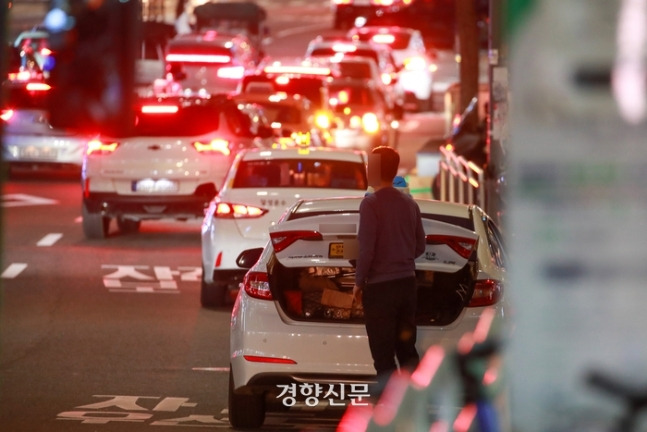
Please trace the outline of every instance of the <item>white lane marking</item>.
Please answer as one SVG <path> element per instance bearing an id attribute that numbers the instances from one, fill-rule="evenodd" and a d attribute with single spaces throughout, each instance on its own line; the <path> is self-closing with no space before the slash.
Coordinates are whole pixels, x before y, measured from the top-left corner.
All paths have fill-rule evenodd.
<path id="1" fill-rule="evenodd" d="M 16 277 L 27 267 L 27 263 L 13 263 L 7 267 L 0 277 L 4 279 L 12 279 Z"/>
<path id="2" fill-rule="evenodd" d="M 62 238 L 63 234 L 59 233 L 52 233 L 47 235 L 37 242 L 37 246 L 45 246 L 43 247 L 51 246 L 55 243 L 61 238 Z"/>
<path id="3" fill-rule="evenodd" d="M 57 203 L 58 201 L 51 199 L 24 194 L 6 194 L 2 196 L 2 207 L 15 207 L 19 206 L 40 205 L 52 205 Z"/>

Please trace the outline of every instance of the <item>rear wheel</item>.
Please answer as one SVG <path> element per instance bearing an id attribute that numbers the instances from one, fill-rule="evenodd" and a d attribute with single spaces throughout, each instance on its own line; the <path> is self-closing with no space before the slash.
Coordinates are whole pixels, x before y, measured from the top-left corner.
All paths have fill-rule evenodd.
<path id="1" fill-rule="evenodd" d="M 224 305 L 225 301 L 226 285 L 221 283 L 214 282 L 210 283 L 205 281 L 205 271 L 203 266 L 201 285 L 201 305 L 204 307 L 220 307 Z"/>
<path id="2" fill-rule="evenodd" d="M 138 232 L 140 228 L 141 224 L 141 220 L 135 220 L 122 217 L 117 217 L 117 224 L 118 228 L 121 232 L 125 234 Z"/>
<path id="3" fill-rule="evenodd" d="M 89 239 L 104 239 L 107 235 L 109 230 L 110 218 L 104 216 L 98 212 L 90 212 L 85 202 L 82 206 L 82 224 L 85 237 Z"/>
<path id="4" fill-rule="evenodd" d="M 258 429 L 263 425 L 265 417 L 265 399 L 263 394 L 237 394 L 234 390 L 233 374 L 230 367 L 229 380 L 228 403 L 229 421 L 232 426 L 237 429 Z"/>

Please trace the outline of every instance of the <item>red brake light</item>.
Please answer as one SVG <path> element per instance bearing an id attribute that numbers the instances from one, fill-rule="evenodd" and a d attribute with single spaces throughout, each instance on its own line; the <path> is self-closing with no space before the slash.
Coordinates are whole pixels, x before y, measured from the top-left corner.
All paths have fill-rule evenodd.
<path id="1" fill-rule="evenodd" d="M 268 357 L 264 356 L 260 356 L 244 355 L 243 357 L 246 361 L 253 362 L 267 363 L 282 364 L 298 364 L 294 360 L 286 358 Z"/>
<path id="2" fill-rule="evenodd" d="M 357 50 L 357 47 L 351 44 L 341 43 L 336 43 L 332 46 L 333 51 L 340 53 L 353 52 Z"/>
<path id="3" fill-rule="evenodd" d="M 280 252 L 298 240 L 314 241 L 323 240 L 323 236 L 319 232 L 315 231 L 299 230 L 301 231 L 287 231 L 270 233 L 271 241 L 275 252 Z"/>
<path id="4" fill-rule="evenodd" d="M 141 107 L 141 112 L 147 114 L 173 114 L 177 113 L 179 109 L 177 105 L 145 105 Z"/>
<path id="5" fill-rule="evenodd" d="M 47 91 L 51 89 L 51 86 L 45 83 L 41 82 L 30 82 L 26 84 L 26 90 L 29 91 Z"/>
<path id="6" fill-rule="evenodd" d="M 272 296 L 269 285 L 268 274 L 263 272 L 248 271 L 244 277 L 242 283 L 244 291 L 249 295 L 254 298 L 265 300 L 272 300 Z"/>
<path id="7" fill-rule="evenodd" d="M 476 240 L 460 237 L 444 235 L 426 235 L 426 243 L 432 245 L 439 245 L 444 244 L 448 246 L 462 257 L 467 259 L 471 255 L 472 251 L 476 244 Z"/>
<path id="8" fill-rule="evenodd" d="M 481 307 L 494 305 L 501 299 L 503 291 L 503 284 L 499 281 L 491 279 L 475 281 L 474 291 L 471 299 L 467 307 Z"/>
<path id="9" fill-rule="evenodd" d="M 215 218 L 233 219 L 254 218 L 263 216 L 268 210 L 262 208 L 240 204 L 222 202 L 218 202 L 214 214 Z"/>
<path id="10" fill-rule="evenodd" d="M 221 154 L 226 156 L 230 155 L 231 151 L 229 147 L 229 141 L 219 138 L 217 138 L 205 143 L 197 141 L 193 143 L 194 148 L 201 154 Z"/>
<path id="11" fill-rule="evenodd" d="M 393 43 L 395 40 L 395 36 L 391 34 L 390 34 L 378 33 L 380 34 L 376 34 L 372 37 L 372 41 L 379 44 L 385 44 L 389 45 Z"/>
<path id="12" fill-rule="evenodd" d="M 218 78 L 233 79 L 241 79 L 244 74 L 244 66 L 232 66 L 230 67 L 222 67 L 218 69 L 217 74 Z"/>
<path id="13" fill-rule="evenodd" d="M 14 113 L 14 110 L 12 109 L 5 109 L 0 113 L 0 117 L 3 121 L 7 122 L 10 120 Z"/>
<path id="14" fill-rule="evenodd" d="M 173 62 L 196 63 L 230 63 L 232 59 L 227 55 L 205 54 L 181 54 L 169 54 L 165 57 L 167 62 Z"/>
<path id="15" fill-rule="evenodd" d="M 88 142 L 86 151 L 87 155 L 105 155 L 113 153 L 119 145 L 119 142 L 114 142 L 106 143 L 101 141 L 97 139 L 94 139 Z"/>

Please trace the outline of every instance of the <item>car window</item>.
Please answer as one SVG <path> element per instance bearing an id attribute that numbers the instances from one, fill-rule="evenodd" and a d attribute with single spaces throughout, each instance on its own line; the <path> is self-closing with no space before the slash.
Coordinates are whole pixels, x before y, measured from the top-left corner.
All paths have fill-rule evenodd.
<path id="1" fill-rule="evenodd" d="M 332 84 L 329 90 L 330 105 L 334 107 L 336 110 L 340 110 L 349 105 L 374 106 L 380 103 L 376 93 L 367 87 L 338 85 Z"/>
<path id="2" fill-rule="evenodd" d="M 47 101 L 48 91 L 30 91 L 26 89 L 26 86 L 11 86 L 7 85 L 3 87 L 4 107 L 12 109 L 48 109 Z"/>
<path id="3" fill-rule="evenodd" d="M 151 113 L 147 114 L 141 113 L 137 115 L 134 127 L 130 135 L 135 136 L 194 136 L 206 134 L 218 129 L 218 121 L 220 117 L 220 109 L 212 105 L 194 105 L 181 108 L 176 113 Z"/>
<path id="4" fill-rule="evenodd" d="M 492 221 L 488 219 L 486 224 L 488 240 L 488 243 L 491 253 L 496 265 L 501 268 L 505 269 L 506 265 L 506 257 L 503 238 L 501 233 L 497 227 Z"/>
<path id="5" fill-rule="evenodd" d="M 366 190 L 368 186 L 364 164 L 356 162 L 321 159 L 306 160 L 302 159 L 276 159 L 271 161 L 265 160 L 242 161 L 239 166 L 233 184 L 233 188 L 255 188 L 262 187 L 285 188 L 297 187 L 302 188 L 332 188 L 356 190 Z"/>
<path id="6" fill-rule="evenodd" d="M 271 77 L 263 75 L 251 75 L 243 77 L 241 88 L 242 92 L 246 92 L 255 93 L 256 89 L 262 86 L 271 86 L 271 91 L 266 92 L 283 92 L 289 95 L 294 95 L 298 94 L 310 100 L 314 105 L 319 107 L 323 106 L 322 88 L 323 84 L 323 78 L 319 77 L 315 78 L 311 77 Z"/>

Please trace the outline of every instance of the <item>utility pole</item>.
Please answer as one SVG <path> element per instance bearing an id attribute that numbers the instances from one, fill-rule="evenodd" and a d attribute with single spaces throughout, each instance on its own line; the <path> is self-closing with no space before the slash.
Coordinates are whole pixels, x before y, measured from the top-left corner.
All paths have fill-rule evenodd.
<path id="1" fill-rule="evenodd" d="M 456 16 L 457 48 L 461 61 L 459 67 L 460 91 L 458 108 L 458 112 L 461 113 L 466 109 L 473 97 L 478 97 L 479 82 L 479 38 L 477 24 L 477 18 L 475 0 L 456 0 L 456 6 L 455 10 Z M 478 110 L 476 110 L 466 118 L 465 126 L 467 131 L 476 131 L 478 126 Z"/>

